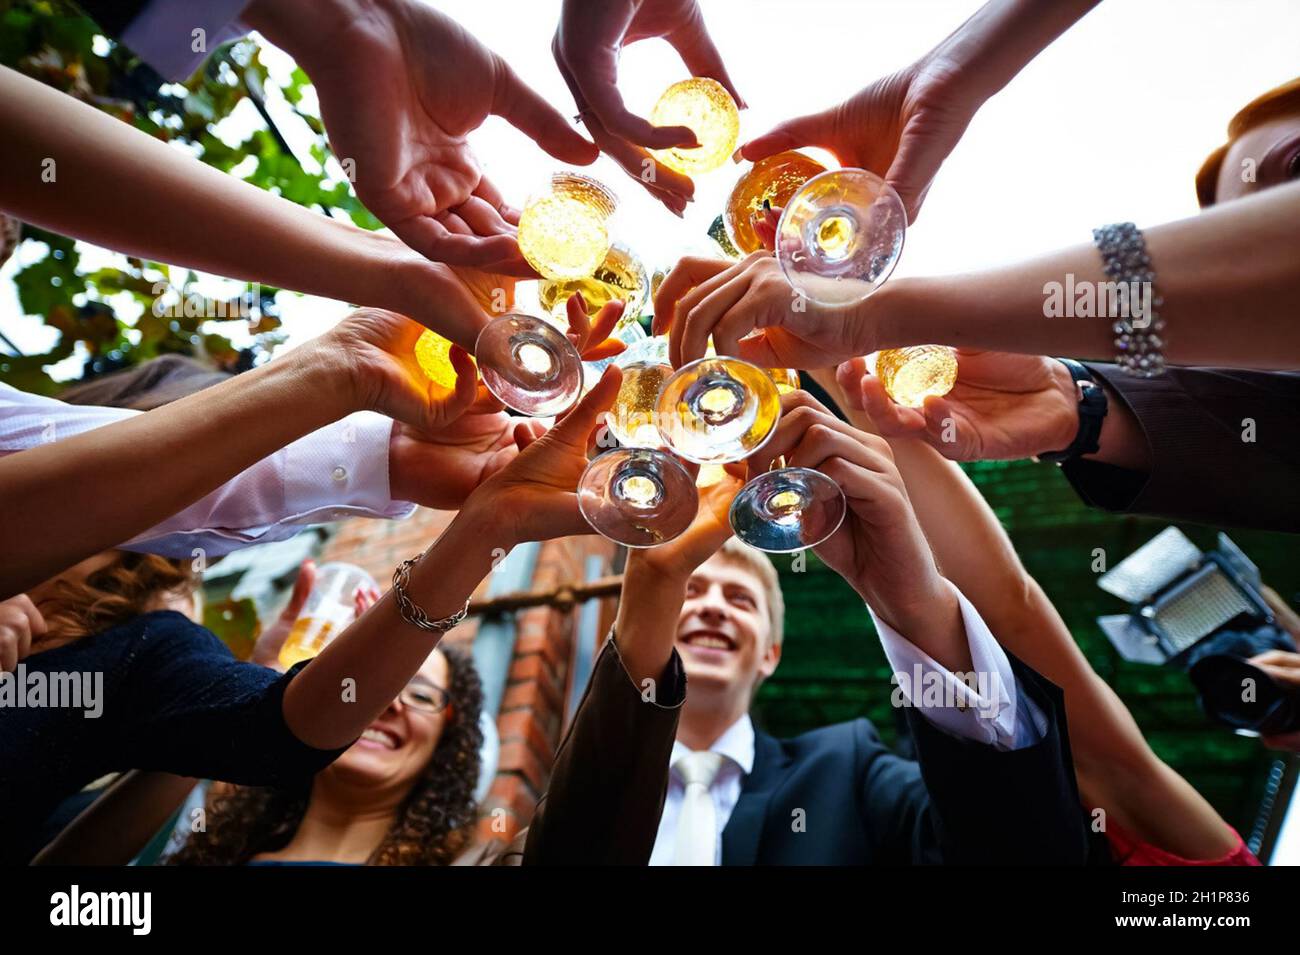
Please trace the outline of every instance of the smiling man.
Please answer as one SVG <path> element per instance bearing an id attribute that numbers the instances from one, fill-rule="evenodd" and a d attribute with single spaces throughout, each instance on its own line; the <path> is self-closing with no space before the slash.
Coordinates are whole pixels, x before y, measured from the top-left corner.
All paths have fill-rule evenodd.
<path id="1" fill-rule="evenodd" d="M 777 573 L 765 555 L 729 538 L 728 506 L 740 481 L 729 478 L 704 491 L 697 521 L 673 542 L 629 555 L 614 641 L 648 705 L 655 706 L 654 676 L 679 655 L 688 683 L 667 771 L 669 783 L 650 864 L 737 865 L 755 864 L 1082 863 L 1088 855 L 1088 837 L 1073 777 L 1060 690 L 1003 652 L 973 606 L 939 572 L 885 443 L 836 419 L 804 392 L 784 396 L 781 424 L 750 473 L 766 471 L 767 459 L 786 454 L 793 465 L 815 468 L 838 481 L 849 503 L 844 524 L 816 553 L 862 596 L 895 674 L 919 759 L 907 761 L 889 750 L 866 719 L 824 727 L 792 739 L 777 739 L 756 728 L 747 711 L 757 689 L 780 663 L 784 606 Z M 943 693 L 921 692 L 918 682 L 943 687 Z"/>

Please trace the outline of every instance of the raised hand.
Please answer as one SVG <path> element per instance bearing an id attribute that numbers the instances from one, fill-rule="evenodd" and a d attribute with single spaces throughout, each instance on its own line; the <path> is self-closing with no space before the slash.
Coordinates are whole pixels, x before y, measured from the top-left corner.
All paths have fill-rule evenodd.
<path id="1" fill-rule="evenodd" d="M 864 433 L 839 420 L 805 391 L 794 391 L 782 397 L 782 417 L 772 438 L 749 463 L 751 478 L 765 471 L 772 459 L 784 455 L 789 466 L 813 468 L 834 480 L 845 494 L 848 509 L 843 523 L 836 533 L 814 549 L 818 556 L 848 582 L 881 618 L 946 665 L 967 663 L 969 650 L 960 634 L 960 614 L 954 589 L 940 574 L 886 440 Z"/>
<path id="2" fill-rule="evenodd" d="M 960 139 L 983 99 L 971 95 L 958 79 L 955 69 L 941 60 L 924 59 L 892 75 L 881 78 L 847 100 L 827 110 L 790 119 L 741 146 L 741 155 L 752 162 L 782 151 L 812 146 L 830 150 L 842 165 L 866 169 L 884 178 L 900 194 L 910 222 L 914 222 L 938 169 Z"/>
<path id="3" fill-rule="evenodd" d="M 587 450 L 603 412 L 612 406 L 622 381 L 622 372 L 612 364 L 588 394 L 554 427 L 535 439 L 522 425 L 515 438 L 523 449 L 508 465 L 486 480 L 467 500 L 464 509 L 483 516 L 485 526 L 499 529 L 504 539 L 502 546 L 533 540 L 541 540 L 591 532 L 578 507 L 576 486 L 588 463 Z"/>
<path id="4" fill-rule="evenodd" d="M 389 449 L 390 495 L 397 500 L 406 500 L 437 509 L 457 509 L 480 484 L 512 461 L 520 449 L 546 431 L 541 420 L 510 417 L 497 400 L 480 387 L 477 398 L 467 411 L 442 429 L 431 432 L 399 423 L 394 426 Z M 591 320 L 580 295 L 574 294 L 567 304 L 570 325 L 567 336 L 588 362 L 614 356 L 626 347 L 622 341 L 606 337 L 623 312 L 623 302 L 610 302 Z"/>
<path id="5" fill-rule="evenodd" d="M 302 562 L 288 601 L 274 623 L 259 634 L 249 658 L 250 662 L 275 669 L 282 669 L 278 661 L 280 652 L 307 600 L 318 576 L 317 566 L 314 560 L 308 558 Z"/>
<path id="6" fill-rule="evenodd" d="M 534 275 L 519 253 L 514 234 L 519 215 L 484 176 L 465 138 L 491 114 L 499 115 L 564 163 L 585 165 L 595 161 L 599 150 L 581 136 L 559 112 L 517 77 L 509 65 L 440 11 L 416 0 L 388 0 L 384 4 L 354 0 L 257 0 L 245 10 L 245 20 L 291 54 L 308 73 L 320 97 L 322 115 L 335 155 L 352 172 L 359 199 L 410 247 L 433 260 L 526 276 Z"/>
<path id="7" fill-rule="evenodd" d="M 677 50 L 691 75 L 713 78 L 726 87 L 740 107 L 744 105 L 706 29 L 696 0 L 565 0 L 552 46 L 558 68 L 568 84 L 579 109 L 579 115 L 598 146 L 680 217 L 695 188 L 691 179 L 656 162 L 646 150 L 696 145 L 694 134 L 687 127 L 656 127 L 627 109 L 617 87 L 617 59 L 623 47 L 642 39 L 663 38 Z"/>
<path id="8" fill-rule="evenodd" d="M 835 365 L 851 356 L 873 350 L 868 312 L 884 293 L 884 288 L 855 306 L 825 307 L 803 297 L 788 284 L 772 254 L 759 250 L 739 262 L 684 257 L 665 278 L 655 298 L 654 333 L 669 332 L 671 361 L 675 368 L 704 355 L 710 335 L 719 354 L 737 356 L 764 367 L 819 368 Z"/>
<path id="9" fill-rule="evenodd" d="M 923 408 L 909 408 L 895 404 L 861 357 L 852 359 L 837 368 L 837 380 L 851 405 L 866 412 L 884 437 L 914 436 L 920 438 L 951 460 L 1015 460 L 1064 449 L 1071 444 L 1079 427 L 1077 389 L 1067 368 L 1052 358 L 958 349 L 958 376 L 953 388 L 947 396 L 926 398 Z"/>

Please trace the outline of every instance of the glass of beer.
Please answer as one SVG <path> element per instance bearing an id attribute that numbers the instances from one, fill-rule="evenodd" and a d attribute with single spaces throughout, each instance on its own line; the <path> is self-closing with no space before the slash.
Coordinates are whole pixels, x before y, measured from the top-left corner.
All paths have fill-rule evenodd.
<path id="1" fill-rule="evenodd" d="M 319 566 L 315 583 L 279 654 L 279 663 L 287 669 L 299 662 L 314 657 L 355 618 L 354 598 L 359 587 L 376 588 L 375 580 L 365 571 L 355 565 L 339 562 L 331 562 Z"/>

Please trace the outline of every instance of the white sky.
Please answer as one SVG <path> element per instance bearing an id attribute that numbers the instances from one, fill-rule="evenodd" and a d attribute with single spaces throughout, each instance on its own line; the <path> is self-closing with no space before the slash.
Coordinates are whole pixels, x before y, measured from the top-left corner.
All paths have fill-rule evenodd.
<path id="1" fill-rule="evenodd" d="M 1193 176 L 1204 156 L 1223 140 L 1227 121 L 1246 101 L 1299 73 L 1296 42 L 1300 34 L 1300 3 L 1278 0 L 1107 0 L 1040 56 L 981 111 L 938 177 L 907 243 L 897 274 L 954 273 L 1089 240 L 1092 226 L 1129 219 L 1146 226 L 1196 213 Z M 750 109 L 742 113 L 742 142 L 784 118 L 826 107 L 921 55 L 981 5 L 971 0 L 701 0 L 709 27 Z M 729 165 L 696 181 L 696 200 L 683 222 L 666 211 L 604 156 L 588 170 L 611 186 L 621 199 L 618 237 L 640 254 L 649 269 L 669 264 L 686 251 L 709 249 L 705 233 L 741 168 Z M 549 48 L 560 3 L 554 0 L 440 0 L 438 6 L 507 59 L 519 74 L 567 115 L 575 111 L 565 85 L 555 69 Z M 517 205 L 558 165 L 521 134 L 494 117 L 471 138 L 487 173 Z M 628 105 L 644 115 L 666 86 L 687 75 L 674 50 L 651 40 L 624 51 L 620 84 Z M 29 352 L 50 347 L 54 334 L 35 319 L 19 317 L 11 280 L 16 262 L 0 270 L 0 330 Z M 283 297 L 283 312 L 291 344 L 320 332 L 346 312 L 338 302 Z"/>

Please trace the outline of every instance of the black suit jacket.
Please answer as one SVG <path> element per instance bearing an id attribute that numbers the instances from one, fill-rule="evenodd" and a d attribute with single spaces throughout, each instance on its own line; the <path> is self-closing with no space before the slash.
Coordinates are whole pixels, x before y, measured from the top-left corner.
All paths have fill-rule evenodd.
<path id="1" fill-rule="evenodd" d="M 1130 512 L 1217 525 L 1300 532 L 1300 374 L 1207 368 L 1171 368 L 1158 377 L 1144 379 L 1125 374 L 1112 365 L 1088 363 L 1093 372 L 1108 384 L 1119 400 L 1130 409 L 1145 434 L 1152 463 L 1148 474 L 1081 459 L 1062 466 L 1063 473 L 1087 504 L 1116 512 Z"/>
<path id="2" fill-rule="evenodd" d="M 899 758 L 882 743 L 871 722 L 863 719 L 822 728 L 787 741 L 756 732 L 754 765 L 723 834 L 723 865 L 780 864 L 1082 864 L 1089 860 L 1091 841 L 1074 779 L 1061 690 L 1011 657 L 1021 696 L 1033 699 L 1048 719 L 1047 730 L 1038 744 L 1010 752 L 950 736 L 911 709 L 906 713 L 919 760 Z"/>

